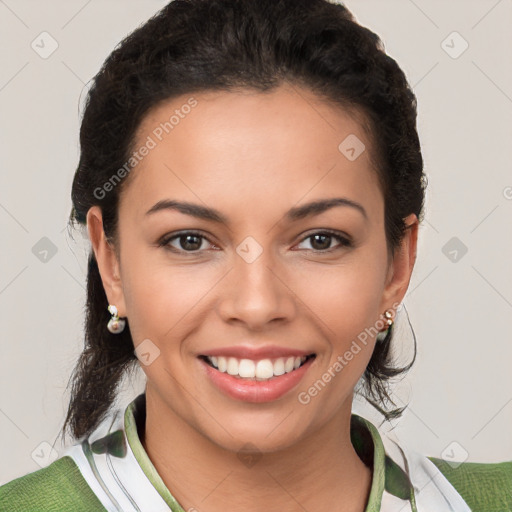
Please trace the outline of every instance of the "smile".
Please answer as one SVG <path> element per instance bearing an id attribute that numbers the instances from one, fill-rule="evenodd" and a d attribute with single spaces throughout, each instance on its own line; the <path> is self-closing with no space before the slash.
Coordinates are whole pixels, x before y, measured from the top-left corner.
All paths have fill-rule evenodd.
<path id="1" fill-rule="evenodd" d="M 274 357 L 269 354 L 250 354 L 243 350 L 239 350 L 241 357 L 234 357 L 233 353 L 237 350 L 230 350 L 231 354 L 224 350 L 224 354 L 201 355 L 197 358 L 201 363 L 208 381 L 219 391 L 230 398 L 239 401 L 257 403 L 273 402 L 290 393 L 296 388 L 309 370 L 316 358 L 316 354 L 302 355 L 283 354 L 284 350 L 278 350 Z"/>
<path id="2" fill-rule="evenodd" d="M 228 374 L 232 376 L 246 379 L 267 380 L 292 372 L 298 369 L 310 359 L 314 357 L 314 353 L 312 355 L 299 357 L 299 356 L 282 357 L 274 359 L 267 358 L 258 360 L 244 359 L 239 359 L 234 357 L 212 356 L 203 356 L 205 361 L 220 372 Z"/>

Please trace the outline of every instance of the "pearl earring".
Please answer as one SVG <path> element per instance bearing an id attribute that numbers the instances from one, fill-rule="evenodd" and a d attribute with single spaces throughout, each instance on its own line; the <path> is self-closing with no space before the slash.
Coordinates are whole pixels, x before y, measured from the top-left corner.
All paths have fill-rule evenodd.
<path id="1" fill-rule="evenodd" d="M 108 330 L 112 333 L 115 334 L 121 333 L 124 330 L 126 322 L 124 319 L 120 319 L 118 315 L 118 309 L 113 305 L 109 305 L 107 310 L 111 313 L 112 317 L 109 321 L 107 325 Z"/>
<path id="2" fill-rule="evenodd" d="M 389 309 L 385 311 L 384 316 L 386 320 L 385 321 L 385 322 L 387 326 L 384 330 L 379 332 L 376 337 L 377 341 L 381 342 L 385 339 L 388 334 L 389 330 L 393 324 L 393 316 L 392 311 L 393 310 Z"/>

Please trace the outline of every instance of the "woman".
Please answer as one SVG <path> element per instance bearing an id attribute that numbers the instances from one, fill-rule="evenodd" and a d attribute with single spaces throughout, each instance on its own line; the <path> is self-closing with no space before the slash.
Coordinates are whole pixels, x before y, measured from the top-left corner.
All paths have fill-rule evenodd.
<path id="1" fill-rule="evenodd" d="M 388 379 L 410 368 L 394 368 L 390 352 L 394 322 L 410 280 L 416 257 L 418 225 L 422 218 L 425 182 L 416 125 L 416 100 L 396 62 L 384 53 L 378 36 L 355 22 L 346 7 L 321 0 L 176 0 L 125 39 L 107 59 L 90 90 L 80 130 L 81 155 L 72 190 L 73 208 L 70 221 L 86 225 L 92 246 L 88 270 L 86 345 L 75 370 L 71 400 L 63 432 L 70 431 L 76 442 L 52 465 L 0 487 L 1 510 L 218 511 L 292 511 L 299 510 L 388 511 L 511 510 L 512 463 L 452 465 L 414 452 L 381 435 L 371 422 L 351 412 L 354 391 L 361 381 L 366 398 L 389 418 L 401 411 L 389 409 Z M 121 376 L 139 364 L 147 376 L 146 390 L 124 410 L 113 407 Z"/>

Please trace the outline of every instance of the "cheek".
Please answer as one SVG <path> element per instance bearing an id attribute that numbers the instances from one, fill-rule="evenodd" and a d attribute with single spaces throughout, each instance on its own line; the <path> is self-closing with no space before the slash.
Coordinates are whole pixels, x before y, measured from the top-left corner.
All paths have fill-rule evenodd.
<path id="1" fill-rule="evenodd" d="M 216 275 L 212 275 L 212 270 L 200 265 L 180 265 L 165 261 L 158 249 L 149 251 L 131 252 L 123 272 L 123 287 L 132 336 L 136 345 L 144 339 L 148 338 L 155 341 L 161 350 L 177 347 L 168 341 L 187 333 L 192 321 L 198 322 L 194 311 L 199 311 L 198 307 L 208 290 L 212 288 L 216 280 Z"/>
<path id="2" fill-rule="evenodd" d="M 343 367 L 344 379 L 356 382 L 366 367 L 373 351 L 375 331 L 372 329 L 382 313 L 379 309 L 383 292 L 386 267 L 372 255 L 372 251 L 362 251 L 355 257 L 346 259 L 343 265 L 329 268 L 321 273 L 317 273 L 313 282 L 309 279 L 307 287 L 303 282 L 300 295 L 312 313 L 312 319 L 320 329 L 329 346 L 325 358 L 321 363 L 322 372 L 336 364 L 336 374 L 341 370 L 340 363 Z"/>
<path id="3" fill-rule="evenodd" d="M 356 335 L 362 330 L 375 322 L 380 312 L 378 310 L 382 297 L 384 277 L 384 269 L 375 262 L 370 265 L 361 260 L 354 264 L 346 264 L 331 268 L 314 276 L 314 280 L 309 279 L 304 281 L 300 284 L 302 291 L 301 296 L 305 298 L 305 303 L 311 306 L 312 311 L 324 322 L 331 338 L 336 333 L 343 334 L 343 339 L 348 335 Z"/>

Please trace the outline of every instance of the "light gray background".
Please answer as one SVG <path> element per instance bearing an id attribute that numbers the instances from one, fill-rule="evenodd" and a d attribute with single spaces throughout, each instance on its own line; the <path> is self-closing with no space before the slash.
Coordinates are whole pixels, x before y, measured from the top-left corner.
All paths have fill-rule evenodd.
<path id="1" fill-rule="evenodd" d="M 512 1 L 349 0 L 346 4 L 360 22 L 382 37 L 387 52 L 402 66 L 418 98 L 418 125 L 429 182 L 426 219 L 420 230 L 418 259 L 405 303 L 418 340 L 418 358 L 411 372 L 396 388 L 397 404 L 408 401 L 409 407 L 392 432 L 400 441 L 421 452 L 450 460 L 491 461 L 512 460 L 512 334 L 512 184 L 511 161 L 512 125 Z M 78 157 L 79 120 L 88 83 L 117 42 L 167 3 L 161 0 L 59 1 L 0 0 L 0 120 L 0 221 L 1 231 L 0 270 L 0 391 L 0 484 L 49 463 L 56 454 L 51 449 L 63 420 L 68 394 L 64 388 L 81 347 L 87 243 L 78 232 L 71 240 L 65 228 L 70 208 L 70 188 Z M 43 30 L 58 42 L 58 49 L 45 60 L 30 45 L 40 44 Z M 142 379 L 127 384 L 119 403 L 125 403 L 142 390 Z M 378 420 L 371 407 L 356 402 L 355 411 Z M 48 245 L 47 237 L 55 247 L 57 253 L 36 253 Z M 410 349 L 411 339 L 407 332 L 403 337 L 403 354 Z M 466 40 L 469 45 L 466 51 L 454 58 L 462 50 Z M 58 454 L 63 447 L 56 443 L 54 448 Z"/>

